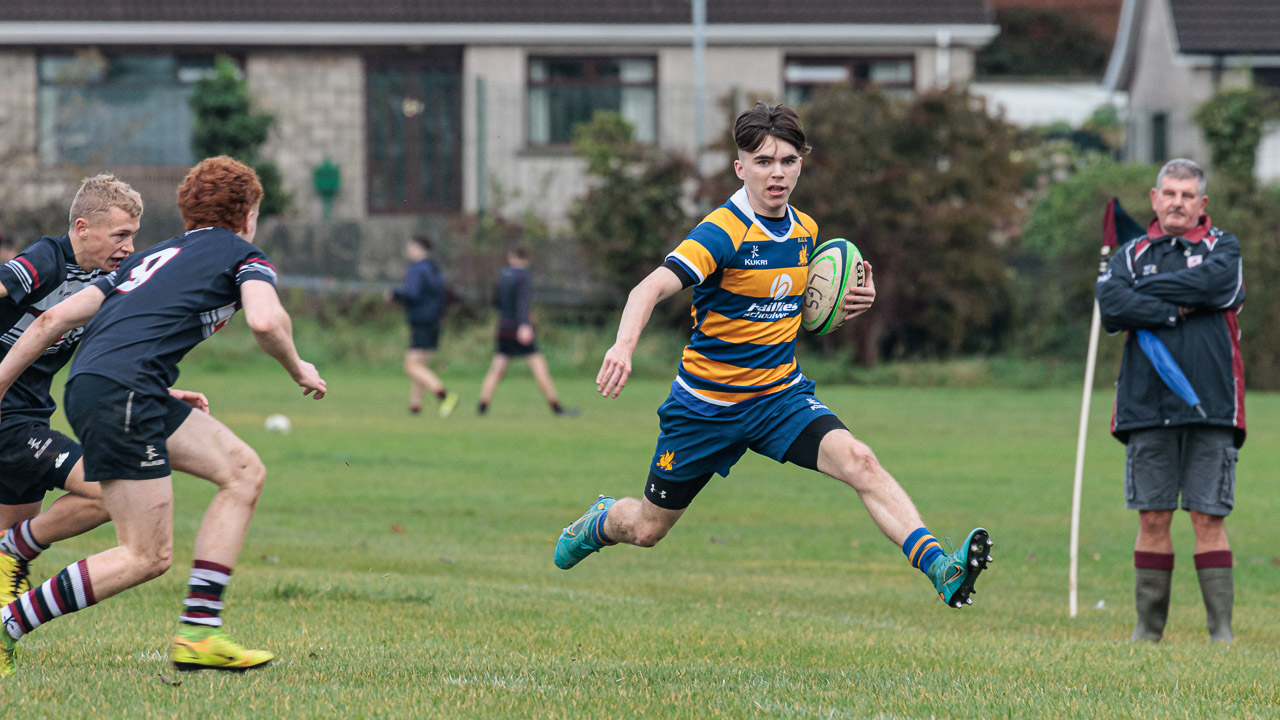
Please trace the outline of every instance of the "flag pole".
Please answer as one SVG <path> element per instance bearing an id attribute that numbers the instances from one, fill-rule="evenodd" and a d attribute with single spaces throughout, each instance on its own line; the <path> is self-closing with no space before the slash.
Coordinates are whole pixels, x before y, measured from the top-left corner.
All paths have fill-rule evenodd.
<path id="1" fill-rule="evenodd" d="M 1082 483 L 1088 421 L 1100 330 L 1100 308 L 1095 298 L 1093 309 L 1086 365 L 1081 413 L 1079 425 L 1072 497 L 1072 505 L 1070 529 L 1069 570 L 1069 617 L 1074 618 L 1078 612 L 1078 555 L 1080 510 L 1082 495 Z M 1106 253 L 1110 248 L 1104 248 L 1104 266 Z"/>
<path id="2" fill-rule="evenodd" d="M 1095 296 L 1093 308 L 1086 363 L 1073 483 L 1069 547 L 1069 617 L 1074 618 L 1078 613 L 1079 528 L 1082 492 L 1083 468 L 1087 435 L 1087 430 L 1101 324 L 1100 308 Z M 1120 243 L 1118 225 L 1122 220 L 1128 234 L 1141 233 L 1141 228 L 1120 208 L 1118 199 L 1113 197 L 1107 205 L 1103 220 L 1103 241 L 1100 251 L 1098 274 L 1099 278 L 1106 272 L 1111 250 Z"/>

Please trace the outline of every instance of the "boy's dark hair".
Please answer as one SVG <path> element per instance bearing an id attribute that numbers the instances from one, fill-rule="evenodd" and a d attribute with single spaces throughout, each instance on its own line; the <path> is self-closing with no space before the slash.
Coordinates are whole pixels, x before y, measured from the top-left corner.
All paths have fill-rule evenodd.
<path id="1" fill-rule="evenodd" d="M 739 150 L 749 152 L 759 149 L 767 137 L 771 136 L 790 143 L 803 155 L 807 155 L 812 149 L 808 143 L 800 119 L 793 109 L 781 104 L 771 106 L 763 102 L 757 102 L 755 106 L 739 115 L 735 123 L 733 134 L 735 142 Z"/>
<path id="2" fill-rule="evenodd" d="M 425 235 L 416 235 L 411 238 L 412 242 L 416 244 L 419 248 L 425 252 L 430 253 L 433 248 L 433 244 L 431 238 Z"/>
<path id="3" fill-rule="evenodd" d="M 523 244 L 517 244 L 509 247 L 507 251 L 508 255 L 516 258 L 522 261 L 528 260 L 529 256 L 529 251 Z"/>

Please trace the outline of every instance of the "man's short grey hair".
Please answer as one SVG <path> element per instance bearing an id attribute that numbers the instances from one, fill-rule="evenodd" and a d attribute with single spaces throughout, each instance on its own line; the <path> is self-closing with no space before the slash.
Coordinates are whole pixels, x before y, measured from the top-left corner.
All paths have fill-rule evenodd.
<path id="1" fill-rule="evenodd" d="M 1183 158 L 1177 158 L 1167 162 L 1160 171 L 1157 178 L 1156 189 L 1160 188 L 1165 177 L 1182 180 L 1189 179 L 1197 179 L 1199 195 L 1205 195 L 1207 182 L 1205 173 L 1202 167 L 1194 161 Z"/>

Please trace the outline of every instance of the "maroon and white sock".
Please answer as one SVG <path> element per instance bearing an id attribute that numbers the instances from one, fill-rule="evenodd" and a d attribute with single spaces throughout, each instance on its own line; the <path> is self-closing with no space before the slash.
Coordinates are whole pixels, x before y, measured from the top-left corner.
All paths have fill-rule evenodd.
<path id="1" fill-rule="evenodd" d="M 16 523 L 0 536 L 0 552 L 16 558 L 30 562 L 35 560 L 49 546 L 40 544 L 35 538 L 31 531 L 32 518 Z"/>
<path id="2" fill-rule="evenodd" d="M 43 624 L 55 618 L 81 610 L 97 603 L 89 576 L 86 559 L 69 566 L 50 579 L 21 595 L 8 605 L 0 609 L 0 621 L 14 639 L 18 639 Z"/>
<path id="3" fill-rule="evenodd" d="M 184 602 L 184 612 L 180 619 L 183 624 L 208 627 L 217 627 L 223 625 L 219 614 L 224 607 L 221 598 L 229 581 L 232 569 L 221 564 L 196 559 L 189 577 L 189 593 Z"/>

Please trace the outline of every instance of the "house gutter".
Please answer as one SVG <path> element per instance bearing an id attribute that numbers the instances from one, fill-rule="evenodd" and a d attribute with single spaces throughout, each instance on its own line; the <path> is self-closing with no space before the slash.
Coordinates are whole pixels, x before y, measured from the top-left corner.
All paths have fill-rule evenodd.
<path id="1" fill-rule="evenodd" d="M 81 45 L 317 46 L 438 45 L 627 45 L 690 46 L 694 31 L 690 24 L 528 24 L 472 23 L 431 24 L 413 23 L 269 23 L 121 22 L 0 22 L 0 46 Z M 716 45 L 768 43 L 774 45 L 934 45 L 942 32 L 949 37 L 951 45 L 978 48 L 990 42 L 999 33 L 996 25 L 962 24 L 878 25 L 854 24 L 708 24 L 705 29 L 706 43 Z"/>

